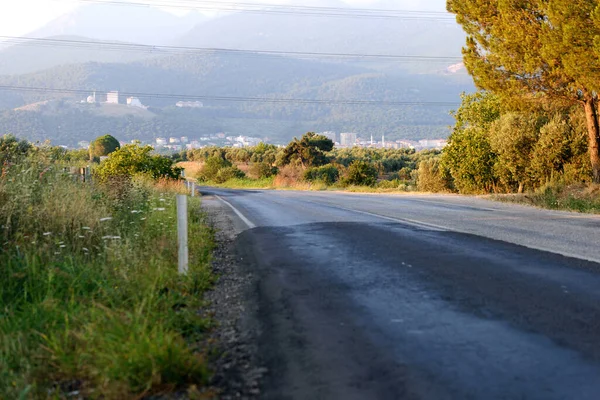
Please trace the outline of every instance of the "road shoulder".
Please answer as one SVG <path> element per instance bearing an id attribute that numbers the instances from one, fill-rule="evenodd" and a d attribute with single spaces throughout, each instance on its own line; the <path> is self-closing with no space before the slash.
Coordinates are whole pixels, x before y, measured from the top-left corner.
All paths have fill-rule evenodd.
<path id="1" fill-rule="evenodd" d="M 257 345 L 260 329 L 256 319 L 256 302 L 252 295 L 256 278 L 235 255 L 234 240 L 239 232 L 234 218 L 226 207 L 216 199 L 207 198 L 203 200 L 203 207 L 207 214 L 208 221 L 215 231 L 215 239 L 217 246 L 213 258 L 213 270 L 218 279 L 213 290 L 207 294 L 209 311 L 217 325 L 210 339 L 215 342 L 217 350 L 211 363 L 213 378 L 211 384 L 219 393 L 218 398 L 223 400 L 232 399 L 256 399 L 260 397 L 261 380 L 268 370 L 260 366 Z"/>

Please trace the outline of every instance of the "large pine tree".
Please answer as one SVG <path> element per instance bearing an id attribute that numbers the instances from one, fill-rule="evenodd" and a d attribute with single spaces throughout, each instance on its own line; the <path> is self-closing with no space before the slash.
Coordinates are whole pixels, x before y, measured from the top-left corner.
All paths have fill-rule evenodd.
<path id="1" fill-rule="evenodd" d="M 600 127 L 598 115 L 598 89 L 600 85 L 600 52 L 595 50 L 597 45 L 600 51 L 600 9 L 598 0 L 447 0 L 448 12 L 454 13 L 468 35 L 466 46 L 463 50 L 465 64 L 479 88 L 489 90 L 508 98 L 530 101 L 562 101 L 573 104 L 578 103 L 583 107 L 587 120 L 589 152 L 595 182 L 600 183 Z"/>

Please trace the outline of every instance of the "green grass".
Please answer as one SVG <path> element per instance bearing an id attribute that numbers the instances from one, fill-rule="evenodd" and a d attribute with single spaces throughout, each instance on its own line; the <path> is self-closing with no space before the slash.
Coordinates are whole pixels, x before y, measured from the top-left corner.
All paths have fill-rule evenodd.
<path id="1" fill-rule="evenodd" d="M 532 193 L 517 195 L 497 195 L 491 196 L 492 200 L 524 204 L 548 209 L 600 214 L 600 185 L 575 184 L 575 185 L 548 184 Z"/>
<path id="2" fill-rule="evenodd" d="M 224 183 L 206 182 L 205 184 L 215 187 L 227 188 L 234 189 L 275 189 L 274 176 L 269 178 L 255 179 L 245 178 L 231 179 Z"/>
<path id="3" fill-rule="evenodd" d="M 203 306 L 202 293 L 210 287 L 213 279 L 208 265 L 213 245 L 212 233 L 203 221 L 198 198 L 190 198 L 190 273 L 186 278 L 177 274 L 176 206 L 174 193 L 161 193 L 146 182 L 115 182 L 105 188 L 79 183 L 56 172 L 59 168 L 37 161 L 4 168 L 0 181 L 0 366 L 0 399 L 41 398 L 65 398 L 65 393 L 76 391 L 87 397 L 109 399 L 133 398 L 207 383 L 209 375 L 203 354 L 210 349 L 193 351 L 191 347 L 211 325 L 211 321 L 198 315 L 198 310 Z"/>

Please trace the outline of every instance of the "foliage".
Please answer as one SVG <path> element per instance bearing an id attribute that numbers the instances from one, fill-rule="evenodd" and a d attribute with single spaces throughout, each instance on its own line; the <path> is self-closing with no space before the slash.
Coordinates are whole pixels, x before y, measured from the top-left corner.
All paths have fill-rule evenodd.
<path id="1" fill-rule="evenodd" d="M 309 182 L 321 182 L 327 185 L 333 185 L 339 180 L 340 176 L 340 171 L 335 165 L 329 164 L 324 166 L 319 167 L 315 167 L 307 169 L 304 174 L 304 179 Z"/>
<path id="2" fill-rule="evenodd" d="M 200 181 L 213 182 L 221 184 L 231 179 L 237 179 L 244 178 L 245 174 L 241 171 L 228 160 L 221 155 L 215 155 L 208 158 L 203 168 L 196 178 Z"/>
<path id="3" fill-rule="evenodd" d="M 480 92 L 470 95 L 462 94 L 463 103 L 460 108 L 454 113 L 456 124 L 450 137 L 448 145 L 444 150 L 442 159 L 443 168 L 447 169 L 452 177 L 453 185 L 462 193 L 477 193 L 490 191 L 495 187 L 494 165 L 496 161 L 496 155 L 492 150 L 489 138 L 489 129 L 493 122 L 500 118 L 500 105 L 498 97 L 488 92 Z"/>
<path id="4" fill-rule="evenodd" d="M 325 136 L 319 135 L 313 132 L 309 132 L 302 136 L 300 140 L 296 138 L 287 146 L 283 153 L 281 160 L 281 165 L 287 165 L 297 162 L 304 168 L 319 166 L 326 164 L 328 159 L 325 153 L 332 151 L 334 146 L 333 141 Z"/>
<path id="5" fill-rule="evenodd" d="M 342 183 L 345 185 L 369 186 L 373 186 L 377 183 L 378 171 L 372 164 L 362 161 L 355 161 L 349 166 L 345 177 L 343 178 Z"/>
<path id="6" fill-rule="evenodd" d="M 259 179 L 268 178 L 278 174 L 278 168 L 273 166 L 272 163 L 262 161 L 260 162 L 254 162 L 250 168 L 249 172 L 253 175 Z"/>
<path id="7" fill-rule="evenodd" d="M 154 179 L 166 178 L 171 179 L 180 179 L 182 169 L 173 166 L 173 161 L 166 157 L 152 154 L 153 150 L 152 146 L 141 146 L 137 144 L 126 145 L 109 155 L 107 159 L 100 164 L 94 171 L 95 175 L 101 180 L 105 181 L 113 177 L 131 177 L 140 174 L 148 175 Z"/>
<path id="8" fill-rule="evenodd" d="M 600 8 L 596 0 L 518 1 L 448 0 L 448 10 L 457 15 L 457 19 L 468 35 L 467 44 L 463 52 L 466 66 L 479 88 L 489 90 L 508 99 L 516 99 L 530 103 L 534 101 L 549 102 L 561 102 L 567 105 L 580 105 L 585 112 L 587 123 L 589 156 L 595 182 L 600 182 L 600 130 L 598 116 L 598 93 L 600 78 L 600 53 L 596 48 L 600 34 Z"/>
<path id="9" fill-rule="evenodd" d="M 31 151 L 32 147 L 30 143 L 24 140 L 18 140 L 15 136 L 11 135 L 5 135 L 0 138 L 0 165 L 4 165 L 6 163 L 10 163 L 15 162 L 23 158 Z"/>
<path id="10" fill-rule="evenodd" d="M 0 397 L 9 399 L 26 398 L 67 398 L 68 392 L 79 391 L 81 397 L 113 399 L 136 398 L 183 389 L 188 385 L 208 383 L 208 373 L 204 357 L 193 352 L 185 341 L 197 341 L 210 323 L 196 312 L 202 305 L 202 294 L 211 284 L 209 260 L 212 244 L 210 229 L 201 220 L 199 200 L 190 199 L 190 274 L 186 277 L 177 274 L 176 201 L 171 193 L 159 193 L 145 181 L 133 180 L 122 190 L 128 191 L 126 202 L 116 202 L 104 190 L 104 186 L 83 184 L 62 173 L 62 166 L 52 161 L 41 148 L 27 159 L 6 168 L 0 179 L 0 216 L 2 249 L 0 259 Z"/>
<path id="11" fill-rule="evenodd" d="M 90 143 L 89 151 L 90 159 L 97 160 L 101 157 L 105 157 L 119 149 L 121 147 L 119 141 L 110 135 L 106 135 L 97 138 Z"/>
<path id="12" fill-rule="evenodd" d="M 440 160 L 435 158 L 427 160 L 423 160 L 419 165 L 417 183 L 417 190 L 424 192 L 430 192 L 435 193 L 448 191 L 449 187 L 447 177 L 440 164 Z"/>

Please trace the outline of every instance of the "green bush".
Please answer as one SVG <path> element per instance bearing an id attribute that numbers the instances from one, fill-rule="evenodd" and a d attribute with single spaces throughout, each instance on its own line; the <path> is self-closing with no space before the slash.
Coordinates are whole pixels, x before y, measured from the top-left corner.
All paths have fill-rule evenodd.
<path id="1" fill-rule="evenodd" d="M 245 173 L 234 166 L 230 166 L 232 167 L 227 167 L 219 170 L 213 181 L 219 184 L 221 184 L 233 179 L 241 179 L 246 177 Z"/>
<path id="2" fill-rule="evenodd" d="M 435 193 L 449 191 L 449 185 L 448 181 L 444 176 L 444 172 L 441 167 L 439 159 L 431 159 L 420 162 L 417 177 L 417 190 L 424 192 L 430 192 Z"/>
<path id="3" fill-rule="evenodd" d="M 355 161 L 349 166 L 346 177 L 343 180 L 343 184 L 347 186 L 351 185 L 362 186 L 373 186 L 377 183 L 378 173 L 377 169 L 371 164 L 367 162 L 363 161 Z"/>
<path id="4" fill-rule="evenodd" d="M 119 141 L 111 135 L 105 135 L 96 139 L 90 144 L 89 151 L 89 155 L 91 160 L 99 161 L 100 157 L 104 157 L 119 149 L 121 147 Z"/>
<path id="5" fill-rule="evenodd" d="M 268 178 L 277 175 L 278 169 L 271 164 L 267 162 L 255 162 L 250 169 L 250 173 L 259 179 Z"/>
<path id="6" fill-rule="evenodd" d="M 321 182 L 327 185 L 332 185 L 336 183 L 339 179 L 340 173 L 337 167 L 331 164 L 320 167 L 316 167 L 307 169 L 304 174 L 304 180 L 311 182 Z"/>
<path id="7" fill-rule="evenodd" d="M 102 181 L 106 181 L 113 178 L 131 177 L 140 174 L 148 175 L 155 179 L 165 178 L 170 179 L 179 179 L 181 176 L 182 168 L 173 167 L 173 161 L 166 157 L 152 154 L 153 150 L 152 146 L 142 146 L 135 144 L 127 145 L 112 153 L 94 171 L 96 177 Z"/>
<path id="8" fill-rule="evenodd" d="M 11 135 L 5 135 L 0 138 L 0 165 L 1 165 L 7 162 L 15 162 L 23 158 L 31 151 L 32 147 L 30 143 L 24 140 L 18 140 L 15 136 Z"/>

